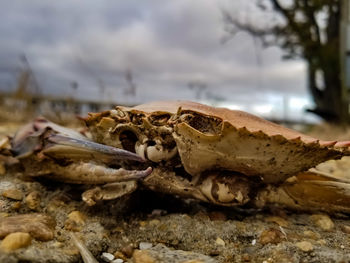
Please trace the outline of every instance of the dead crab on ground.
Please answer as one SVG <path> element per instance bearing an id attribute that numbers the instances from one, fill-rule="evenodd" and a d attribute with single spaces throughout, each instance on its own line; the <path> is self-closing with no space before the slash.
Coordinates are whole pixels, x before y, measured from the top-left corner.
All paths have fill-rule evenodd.
<path id="1" fill-rule="evenodd" d="M 332 212 L 350 212 L 350 178 L 337 176 L 314 169 L 307 170 L 330 159 L 337 159 L 350 154 L 349 148 L 350 142 L 321 141 L 264 120 L 244 112 L 206 106 L 198 103 L 182 101 L 165 101 L 140 105 L 132 108 L 122 107 L 99 113 L 91 114 L 84 120 L 92 136 L 92 140 L 78 133 L 40 118 L 22 128 L 12 140 L 12 152 L 22 162 L 27 174 L 44 176 L 70 183 L 100 185 L 83 193 L 83 200 L 92 206 L 98 200 L 116 198 L 136 190 L 138 183 L 152 190 L 199 200 L 225 206 L 234 206 L 251 205 L 257 207 L 274 204 L 292 208 L 308 210 L 317 209 Z"/>

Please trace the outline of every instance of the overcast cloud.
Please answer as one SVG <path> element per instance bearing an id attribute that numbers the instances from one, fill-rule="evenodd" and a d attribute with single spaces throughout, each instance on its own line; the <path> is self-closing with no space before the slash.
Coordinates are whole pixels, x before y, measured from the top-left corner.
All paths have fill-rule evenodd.
<path id="1" fill-rule="evenodd" d="M 76 96 L 83 99 L 96 99 L 113 101 L 117 103 L 136 103 L 161 99 L 175 99 L 226 100 L 226 104 L 254 111 L 258 105 L 274 105 L 268 112 L 281 110 L 283 97 L 292 97 L 296 102 L 292 104 L 301 110 L 305 103 L 309 103 L 308 94 L 306 90 L 305 65 L 302 61 L 281 61 L 281 51 L 277 48 L 262 49 L 252 37 L 244 33 L 239 33 L 224 45 L 219 42 L 225 35 L 221 12 L 222 8 L 228 8 L 240 15 L 254 15 L 244 1 L 180 0 L 172 1 L 150 0 L 145 1 L 73 0 L 50 1 L 40 0 L 25 1 L 15 0 L 8 1 L 0 0 L 2 8 L 0 10 L 0 90 L 15 89 L 16 72 L 20 66 L 20 55 L 25 53 L 43 93 L 66 96 Z M 132 72 L 132 81 L 137 87 L 135 97 L 127 93 L 128 85 L 125 77 L 127 71 Z M 195 92 L 199 89 L 190 89 L 191 84 L 196 87 L 201 86 L 207 87 L 201 94 Z M 78 83 L 78 88 L 75 92 L 71 87 L 73 82 Z"/>

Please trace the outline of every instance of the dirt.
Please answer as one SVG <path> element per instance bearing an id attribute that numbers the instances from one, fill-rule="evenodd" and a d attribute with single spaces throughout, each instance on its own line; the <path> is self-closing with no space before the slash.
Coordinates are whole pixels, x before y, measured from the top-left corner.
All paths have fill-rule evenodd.
<path id="1" fill-rule="evenodd" d="M 82 262 L 79 252 L 71 240 L 70 233 L 74 232 L 83 242 L 99 262 L 103 262 L 102 253 L 109 253 L 128 262 L 183 262 L 192 263 L 201 262 L 350 262 L 350 223 L 348 215 L 331 215 L 299 213 L 278 208 L 272 208 L 264 210 L 244 210 L 218 207 L 190 200 L 184 200 L 171 196 L 159 194 L 144 190 L 137 191 L 131 195 L 118 200 L 101 202 L 91 208 L 81 201 L 81 194 L 85 188 L 84 186 L 65 184 L 52 181 L 28 178 L 15 166 L 6 168 L 3 175 L 0 175 L 0 221 L 13 215 L 42 213 L 55 219 L 54 238 L 48 241 L 41 241 L 34 238 L 29 246 L 8 253 L 0 252 L 0 262 Z M 20 191 L 23 198 L 12 198 L 3 192 L 12 193 L 14 189 Z"/>

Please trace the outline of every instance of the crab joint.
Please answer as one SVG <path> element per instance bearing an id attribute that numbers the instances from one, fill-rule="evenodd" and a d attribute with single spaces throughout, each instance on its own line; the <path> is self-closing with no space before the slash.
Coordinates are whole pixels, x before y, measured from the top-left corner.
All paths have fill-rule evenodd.
<path id="1" fill-rule="evenodd" d="M 143 158 L 147 158 L 149 160 L 155 162 L 159 162 L 164 160 L 168 160 L 174 157 L 177 153 L 177 146 L 172 149 L 168 150 L 164 148 L 161 144 L 158 144 L 150 146 L 137 142 L 135 145 L 135 152 Z"/>
<path id="2" fill-rule="evenodd" d="M 221 175 L 211 174 L 204 179 L 201 184 L 200 188 L 203 194 L 211 201 L 218 204 L 227 205 L 242 205 L 246 203 L 250 200 L 249 196 L 250 190 L 250 185 L 248 180 L 244 178 L 233 176 L 234 177 Z"/>

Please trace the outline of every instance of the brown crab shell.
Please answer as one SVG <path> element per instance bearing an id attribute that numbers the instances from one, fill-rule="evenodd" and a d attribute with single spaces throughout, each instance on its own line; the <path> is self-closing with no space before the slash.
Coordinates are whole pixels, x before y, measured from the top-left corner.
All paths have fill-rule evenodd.
<path id="1" fill-rule="evenodd" d="M 132 107 L 116 107 L 126 114 L 138 114 L 148 120 L 167 115 L 169 119 L 165 125 L 173 127 L 172 135 L 175 141 L 185 171 L 193 176 L 199 175 L 206 171 L 221 170 L 237 172 L 249 176 L 259 176 L 265 183 L 275 183 L 282 182 L 287 178 L 327 160 L 339 158 L 344 155 L 349 155 L 349 142 L 323 141 L 308 136 L 241 111 L 231 110 L 224 108 L 217 108 L 189 101 L 160 101 Z M 113 114 L 109 111 L 96 114 L 92 114 L 86 119 L 86 123 L 95 138 L 99 138 L 100 143 L 110 144 L 109 140 L 104 140 L 106 134 L 95 134 L 102 130 L 93 128 L 99 125 L 107 118 L 109 120 L 113 119 Z M 119 124 L 115 118 L 114 121 L 109 121 L 110 127 L 102 131 L 113 131 L 114 126 Z"/>

